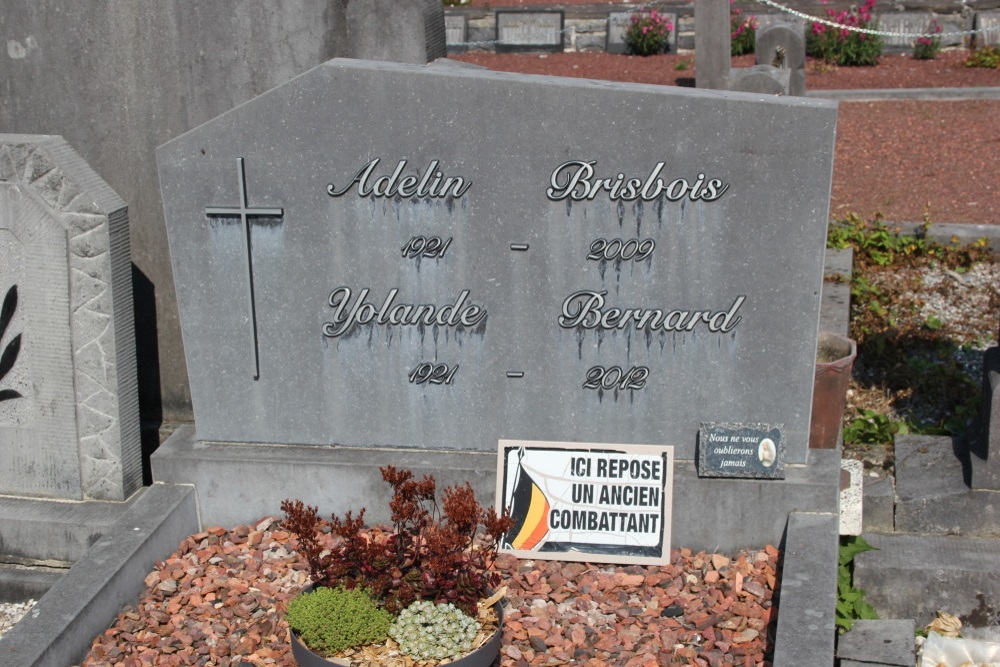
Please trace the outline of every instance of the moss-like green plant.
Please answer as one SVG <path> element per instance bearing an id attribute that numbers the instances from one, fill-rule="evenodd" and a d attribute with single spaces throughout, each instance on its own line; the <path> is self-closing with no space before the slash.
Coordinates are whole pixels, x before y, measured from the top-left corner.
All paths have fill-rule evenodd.
<path id="1" fill-rule="evenodd" d="M 421 660 L 440 660 L 446 658 L 457 658 L 470 651 L 473 643 L 480 629 L 479 623 L 465 614 L 451 603 L 437 604 L 427 601 L 417 601 L 402 611 L 390 629 L 389 634 L 400 646 L 400 650 L 409 657 Z"/>
<path id="2" fill-rule="evenodd" d="M 341 587 L 333 588 L 320 587 L 311 592 L 300 595 L 289 603 L 287 614 L 289 626 L 310 649 L 329 655 L 353 647 L 385 641 L 393 619 L 389 613 L 379 608 L 366 591 L 359 589 L 347 590 Z"/>

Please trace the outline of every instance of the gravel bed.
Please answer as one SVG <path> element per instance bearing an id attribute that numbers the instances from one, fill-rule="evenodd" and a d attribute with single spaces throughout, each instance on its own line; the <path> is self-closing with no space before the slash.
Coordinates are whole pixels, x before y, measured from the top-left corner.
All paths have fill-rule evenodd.
<path id="1" fill-rule="evenodd" d="M 0 603 L 0 639 L 20 620 L 25 616 L 36 603 L 35 599 L 31 599 L 25 602 L 5 603 Z"/>
<path id="2" fill-rule="evenodd" d="M 505 667 L 572 664 L 581 665 L 767 665 L 777 616 L 778 550 L 768 546 L 764 551 L 733 555 L 694 553 L 687 549 L 672 550 L 670 565 L 661 567 L 598 565 L 549 561 L 528 561 L 502 555 L 497 562 L 508 590 L 501 664 Z M 272 665 L 293 665 L 283 612 L 288 601 L 308 583 L 307 565 L 295 550 L 296 539 L 270 519 L 226 530 L 217 526 L 189 537 L 145 578 L 146 588 L 135 607 L 125 607 L 111 628 L 95 639 L 82 665 Z"/>

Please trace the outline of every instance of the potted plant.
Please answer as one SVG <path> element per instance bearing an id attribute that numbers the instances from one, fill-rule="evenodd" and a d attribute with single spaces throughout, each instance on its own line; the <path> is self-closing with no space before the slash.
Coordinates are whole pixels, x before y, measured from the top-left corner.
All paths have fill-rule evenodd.
<path id="1" fill-rule="evenodd" d="M 288 618 L 292 633 L 293 652 L 300 665 L 351 664 L 344 657 L 379 661 L 395 651 L 416 660 L 435 661 L 448 657 L 455 664 L 491 664 L 499 651 L 502 619 L 497 589 L 501 578 L 492 568 L 501 536 L 511 528 L 510 518 L 480 506 L 469 484 L 445 488 L 440 509 L 437 504 L 435 479 L 429 475 L 417 481 L 411 472 L 388 466 L 379 468 L 383 478 L 391 487 L 391 529 L 364 529 L 364 508 L 354 517 L 350 511 L 343 517 L 331 516 L 328 536 L 316 508 L 288 499 L 280 505 L 285 515 L 281 527 L 295 534 L 310 569 L 312 585 L 289 603 Z"/>

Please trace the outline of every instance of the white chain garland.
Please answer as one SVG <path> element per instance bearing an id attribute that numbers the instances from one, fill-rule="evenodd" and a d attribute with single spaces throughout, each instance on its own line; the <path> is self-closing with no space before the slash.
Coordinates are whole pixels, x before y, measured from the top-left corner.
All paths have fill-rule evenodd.
<path id="1" fill-rule="evenodd" d="M 755 1 L 803 19 L 838 29 L 885 37 L 920 38 L 963 37 L 998 30 L 1000 27 L 992 28 L 929 34 L 919 33 L 906 33 L 882 31 L 845 25 L 828 20 L 812 16 L 794 9 L 784 6 L 773 0 L 755 0 Z"/>

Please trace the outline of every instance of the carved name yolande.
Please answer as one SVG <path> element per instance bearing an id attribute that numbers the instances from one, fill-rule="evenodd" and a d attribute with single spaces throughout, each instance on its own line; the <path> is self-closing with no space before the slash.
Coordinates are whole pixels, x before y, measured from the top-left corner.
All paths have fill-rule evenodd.
<path id="1" fill-rule="evenodd" d="M 334 310 L 333 321 L 324 323 L 323 334 L 328 337 L 338 337 L 348 332 L 356 324 L 398 325 L 407 326 L 429 325 L 474 327 L 486 320 L 487 312 L 484 307 L 467 302 L 470 290 L 463 290 L 452 304 L 441 306 L 421 304 L 394 303 L 399 291 L 396 287 L 390 289 L 380 306 L 367 301 L 370 289 L 362 288 L 353 302 L 351 288 L 339 287 L 331 292 L 328 303 Z"/>
<path id="2" fill-rule="evenodd" d="M 459 198 L 468 190 L 472 183 L 459 176 L 454 177 L 446 176 L 438 168 L 439 160 L 432 160 L 421 175 L 402 175 L 409 162 L 405 159 L 398 162 L 393 172 L 372 178 L 381 158 L 375 158 L 362 168 L 354 178 L 342 188 L 338 190 L 332 182 L 327 187 L 328 194 L 333 197 L 343 196 L 356 185 L 359 196 L 364 197 L 372 196 L 389 198 L 398 195 L 402 197 L 435 198 Z"/>
<path id="3" fill-rule="evenodd" d="M 719 199 L 730 187 L 717 178 L 706 179 L 706 174 L 699 173 L 693 183 L 684 178 L 677 178 L 667 183 L 660 176 L 665 166 L 665 162 L 658 162 L 646 178 L 625 178 L 624 173 L 618 173 L 614 178 L 594 179 L 594 161 L 571 160 L 559 165 L 552 173 L 546 195 L 551 201 L 560 201 L 568 198 L 574 201 L 593 200 L 604 191 L 611 200 L 633 201 L 640 198 L 645 201 L 653 201 L 664 195 L 668 201 L 678 201 L 686 197 L 692 201 L 713 201 Z"/>
<path id="4" fill-rule="evenodd" d="M 569 295 L 563 302 L 562 313 L 558 318 L 559 325 L 564 328 L 581 327 L 585 329 L 623 330 L 631 326 L 637 330 L 692 331 L 700 324 L 705 324 L 710 332 L 730 332 L 743 319 L 737 314 L 746 297 L 742 295 L 738 296 L 728 310 L 713 311 L 707 310 L 673 310 L 634 308 L 604 308 L 607 291 L 593 291 L 581 290 Z"/>

